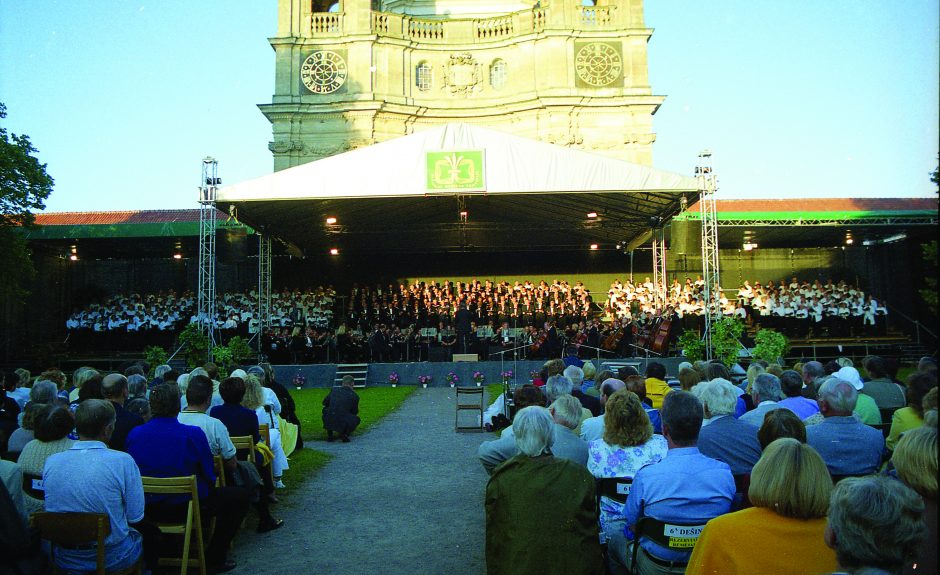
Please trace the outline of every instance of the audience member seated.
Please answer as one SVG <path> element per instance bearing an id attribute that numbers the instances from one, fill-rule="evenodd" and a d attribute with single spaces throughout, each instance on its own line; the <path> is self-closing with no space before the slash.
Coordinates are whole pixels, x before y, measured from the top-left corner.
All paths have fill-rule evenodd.
<path id="1" fill-rule="evenodd" d="M 825 545 L 824 534 L 832 482 L 822 458 L 810 447 L 792 438 L 781 438 L 769 445 L 753 469 L 748 494 L 753 507 L 714 518 L 707 523 L 694 548 L 686 575 L 710 575 L 716 573 L 735 575 L 790 573 L 829 573 L 837 567 L 835 553 Z"/>
<path id="2" fill-rule="evenodd" d="M 324 428 L 327 432 L 327 441 L 333 441 L 335 432 L 343 442 L 350 442 L 350 436 L 362 421 L 358 415 L 360 398 L 354 390 L 355 379 L 348 375 L 343 377 L 341 386 L 333 387 L 330 392 L 323 400 L 322 420 Z"/>
<path id="3" fill-rule="evenodd" d="M 514 418 L 514 438 L 520 453 L 497 468 L 487 484 L 485 499 L 486 525 L 486 562 L 488 575 L 602 575 L 604 571 L 598 537 L 594 479 L 582 465 L 554 457 L 551 452 L 554 442 L 555 424 L 548 410 L 542 407 L 530 406 L 519 411 Z"/>
<path id="4" fill-rule="evenodd" d="M 673 390 L 666 382 L 666 369 L 663 364 L 654 361 L 648 363 L 646 370 L 646 396 L 652 403 L 652 407 L 657 409 L 661 408 L 665 396 Z"/>
<path id="5" fill-rule="evenodd" d="M 599 392 L 595 383 L 596 379 L 597 371 L 593 361 L 587 361 L 582 368 L 584 377 L 581 386 L 581 391 L 586 395 L 599 399 Z"/>
<path id="6" fill-rule="evenodd" d="M 37 410 L 34 421 L 36 437 L 25 445 L 17 461 L 23 473 L 41 477 L 46 460 L 52 455 L 68 450 L 74 445 L 75 441 L 68 437 L 75 427 L 74 419 L 71 411 L 67 408 L 62 406 L 45 404 L 36 404 Z M 27 495 L 25 499 L 29 513 L 43 510 L 43 501 Z"/>
<path id="7" fill-rule="evenodd" d="M 780 409 L 781 405 L 778 403 L 783 397 L 779 378 L 773 374 L 767 373 L 762 373 L 756 377 L 751 392 L 755 405 L 754 409 L 750 410 L 740 416 L 740 420 L 757 428 L 763 423 L 764 415 L 771 410 Z"/>
<path id="8" fill-rule="evenodd" d="M 587 444 L 572 431 L 580 424 L 581 406 L 574 397 L 564 394 L 549 406 L 549 411 L 555 423 L 555 437 L 551 452 L 554 457 L 569 460 L 583 466 L 587 465 L 588 451 Z M 498 466 L 518 454 L 513 427 L 511 426 L 503 430 L 501 437 L 496 440 L 482 443 L 478 449 L 478 456 L 485 470 L 492 475 Z M 541 405 L 542 397 L 541 391 L 532 387 L 536 395 L 528 395 L 517 404 L 517 411 L 531 405 Z"/>
<path id="9" fill-rule="evenodd" d="M 629 375 L 623 380 L 625 388 L 637 395 L 653 426 L 654 433 L 662 434 L 662 425 L 659 410 L 652 407 L 650 402 L 646 397 L 646 386 L 644 378 L 639 375 Z"/>
<path id="10" fill-rule="evenodd" d="M 762 451 L 766 449 L 769 444 L 778 439 L 783 438 L 791 438 L 803 443 L 807 443 L 806 427 L 796 414 L 787 409 L 771 410 L 766 414 L 763 423 L 758 431 L 757 437 Z"/>
<path id="11" fill-rule="evenodd" d="M 8 392 L 9 396 L 14 398 L 21 409 L 25 408 L 26 403 L 29 401 L 31 374 L 27 369 L 19 368 L 12 372 L 16 379 L 15 385 L 13 390 Z"/>
<path id="12" fill-rule="evenodd" d="M 10 514 L 4 513 L 0 508 L 0 517 L 12 519 L 12 515 L 16 515 L 19 519 L 18 523 L 21 523 L 25 528 L 29 516 L 32 512 L 27 509 L 23 487 L 23 473 L 20 467 L 16 463 L 5 460 L 0 460 L 0 505 L 3 505 L 3 497 L 8 496 L 7 500 L 13 507 Z M 9 571 L 3 569 L 9 566 L 10 554 L 0 554 L 0 573 L 18 574 L 24 572 L 15 570 Z M 9 536 L 11 526 L 2 525 L 4 536 Z M 0 540 L 0 553 L 4 552 L 9 553 L 3 545 L 9 542 Z"/>
<path id="13" fill-rule="evenodd" d="M 933 425 L 927 424 L 911 431 L 902 436 L 892 457 L 892 463 L 899 479 L 921 496 L 925 505 L 924 517 L 928 530 L 928 536 L 918 555 L 916 562 L 917 570 L 907 569 L 905 573 L 936 573 L 937 559 L 937 486 L 938 464 L 937 431 L 936 420 Z M 937 412 L 934 410 L 932 413 L 935 418 Z"/>
<path id="14" fill-rule="evenodd" d="M 242 406 L 255 412 L 259 425 L 268 425 L 270 441 L 269 447 L 274 455 L 272 466 L 275 487 L 283 489 L 282 475 L 289 467 L 288 461 L 283 448 L 278 418 L 274 415 L 272 405 L 264 403 L 265 399 L 260 382 L 255 375 L 244 376 L 245 392 L 242 402 Z"/>
<path id="15" fill-rule="evenodd" d="M 691 367 L 682 367 L 678 373 L 678 379 L 680 384 L 680 388 L 685 391 L 691 391 L 697 385 L 705 380 L 703 376 L 698 371 Z"/>
<path id="16" fill-rule="evenodd" d="M 603 438 L 590 442 L 587 466 L 592 475 L 597 478 L 633 478 L 638 470 L 645 465 L 659 462 L 667 453 L 667 443 L 662 435 L 654 435 L 652 425 L 637 395 L 624 388 L 609 397 L 605 406 L 605 421 Z M 624 537 L 625 518 L 623 514 L 623 505 L 605 496 L 601 499 L 600 514 L 601 544 L 614 539 L 613 545 L 622 546 L 626 544 Z M 616 566 L 611 564 L 611 570 L 615 571 Z"/>
<path id="17" fill-rule="evenodd" d="M 689 392 L 675 391 L 665 397 L 662 408 L 663 430 L 669 449 L 666 456 L 658 463 L 643 467 L 636 473 L 624 511 L 628 528 L 627 539 L 633 539 L 632 531 L 641 517 L 650 517 L 670 524 L 702 525 L 711 519 L 729 512 L 736 490 L 734 479 L 727 464 L 702 455 L 696 446 L 703 419 L 703 408 L 701 402 Z M 632 545 L 640 544 L 637 565 L 639 575 L 649 575 L 667 573 L 683 574 L 690 555 L 690 551 L 665 548 L 648 539 L 644 538 L 623 548 L 610 546 L 609 553 L 620 569 L 626 569 L 628 557 L 632 556 Z"/>
<path id="18" fill-rule="evenodd" d="M 825 540 L 827 545 L 834 550 L 841 570 L 851 574 L 899 574 L 912 565 L 924 543 L 927 532 L 923 517 L 925 504 L 918 494 L 897 480 L 881 476 L 842 479 L 835 487 L 830 500 Z"/>
<path id="19" fill-rule="evenodd" d="M 734 475 L 749 474 L 761 455 L 761 449 L 757 439 L 758 428 L 742 419 L 734 419 L 733 414 L 737 398 L 734 390 L 735 386 L 725 379 L 716 379 L 696 385 L 692 393 L 699 398 L 703 406 L 704 419 L 698 440 L 698 448 L 702 455 L 727 463 Z"/>
<path id="20" fill-rule="evenodd" d="M 793 412 L 802 420 L 803 420 L 819 412 L 818 406 L 815 400 L 807 398 L 803 394 L 804 384 L 803 379 L 800 373 L 794 370 L 786 370 L 781 374 L 780 379 L 781 390 L 785 398 L 778 402 L 779 407 L 787 409 Z"/>
<path id="21" fill-rule="evenodd" d="M 125 409 L 129 412 L 137 415 L 141 417 L 146 424 L 151 418 L 151 412 L 148 398 L 136 397 L 128 400 L 125 405 Z"/>
<path id="22" fill-rule="evenodd" d="M 604 415 L 590 418 L 582 422 L 579 435 L 581 439 L 588 443 L 602 438 L 604 433 Z M 600 401 L 603 410 L 609 397 L 626 386 L 620 379 L 608 378 L 602 382 Z"/>
<path id="23" fill-rule="evenodd" d="M 45 492 L 45 511 L 52 512 L 106 513 L 110 522 L 110 532 L 105 541 L 106 570 L 110 572 L 127 568 L 138 562 L 142 552 L 142 535 L 130 525 L 140 522 L 144 516 L 144 496 L 139 469 L 130 455 L 106 448 L 115 424 L 115 412 L 111 403 L 104 400 L 90 399 L 79 404 L 75 413 L 75 426 L 80 439 L 67 450 L 49 456 L 45 463 L 43 474 L 43 484 Z M 94 547 L 71 549 L 59 546 L 53 556 L 57 567 L 68 572 L 94 572 L 96 568 L 96 551 Z"/>
<path id="24" fill-rule="evenodd" d="M 9 437 L 6 449 L 8 453 L 17 453 L 21 452 L 25 445 L 34 438 L 35 422 L 36 415 L 45 404 L 37 403 L 31 403 L 24 409 L 21 424 Z"/>
<path id="25" fill-rule="evenodd" d="M 858 392 L 856 406 L 854 412 L 855 417 L 864 424 L 874 426 L 882 424 L 882 416 L 873 398 Z M 835 370 L 832 374 L 822 379 L 823 383 L 833 377 L 849 383 L 858 391 L 862 390 L 863 384 L 858 372 L 854 367 L 846 366 Z M 807 426 L 814 425 L 820 422 L 824 419 L 822 413 L 817 413 L 803 421 Z"/>
<path id="26" fill-rule="evenodd" d="M 587 395 L 582 392 L 581 387 L 584 377 L 584 372 L 579 366 L 571 365 L 564 370 L 563 375 L 569 379 L 572 383 L 572 388 L 571 395 L 575 397 L 585 409 L 589 410 L 593 416 L 597 416 L 601 414 L 601 406 L 598 398 Z"/>
<path id="27" fill-rule="evenodd" d="M 139 415 L 128 411 L 123 407 L 129 395 L 128 380 L 123 374 L 109 374 L 102 379 L 101 386 L 102 396 L 111 402 L 115 408 L 116 416 L 115 428 L 110 440 L 109 447 L 119 451 L 126 451 L 125 445 L 127 436 L 133 428 L 144 424 L 144 419 Z"/>
<path id="28" fill-rule="evenodd" d="M 187 388 L 187 408 L 176 417 L 181 424 L 199 427 L 206 436 L 212 455 L 222 457 L 225 475 L 230 479 L 230 484 L 249 489 L 252 493 L 251 499 L 254 503 L 259 516 L 258 532 L 263 533 L 276 529 L 283 525 L 283 520 L 277 520 L 270 514 L 267 497 L 262 497 L 254 491 L 263 491 L 264 484 L 253 463 L 237 462 L 236 451 L 226 427 L 221 421 L 206 414 L 210 404 L 213 385 L 207 376 L 192 377 Z M 245 463 L 250 481 L 245 480 L 246 474 L 239 472 L 239 463 Z"/>
<path id="29" fill-rule="evenodd" d="M 877 356 L 868 356 L 862 364 L 869 377 L 860 392 L 873 398 L 879 409 L 897 409 L 905 406 L 906 402 L 903 388 L 888 377 L 884 360 Z"/>
<path id="30" fill-rule="evenodd" d="M 217 518 L 216 529 L 206 548 L 206 566 L 219 573 L 233 569 L 236 563 L 226 557 L 232 541 L 248 509 L 250 493 L 246 490 L 236 487 L 216 487 L 213 457 L 205 434 L 200 428 L 181 424 L 177 418 L 180 412 L 179 388 L 171 384 L 162 384 L 152 390 L 150 399 L 153 416 L 149 422 L 133 429 L 127 439 L 127 450 L 137 464 L 141 475 L 149 477 L 175 477 L 196 476 L 203 521 L 207 522 L 213 517 Z M 185 517 L 189 497 L 183 496 L 147 495 L 146 514 L 148 521 L 178 521 Z"/>
<path id="31" fill-rule="evenodd" d="M 557 374 L 548 376 L 544 390 L 546 397 L 546 401 L 549 405 L 559 398 L 566 395 L 570 395 L 574 387 L 570 379 L 560 374 L 564 369 L 561 360 L 552 360 L 552 362 L 557 362 Z M 575 433 L 580 436 L 581 430 L 581 424 L 588 419 L 592 418 L 592 412 L 586 408 L 582 407 L 580 419 L 575 429 Z M 550 368 L 550 372 L 556 371 Z"/>
<path id="32" fill-rule="evenodd" d="M 819 452 L 834 478 L 846 476 L 859 476 L 876 472 L 882 463 L 885 447 L 883 433 L 858 421 L 853 414 L 858 394 L 854 386 L 838 378 L 829 378 L 819 390 L 818 402 L 823 421 L 814 425 L 807 425 L 807 443 Z"/>
<path id="33" fill-rule="evenodd" d="M 14 398 L 7 395 L 7 391 L 3 386 L 7 384 L 0 380 L 0 451 L 7 451 L 6 444 L 7 440 L 20 425 L 21 418 L 21 410 L 18 403 Z M 2 377 L 2 372 L 0 372 L 0 377 Z"/>
<path id="34" fill-rule="evenodd" d="M 931 390 L 937 388 L 936 372 L 930 373 L 915 372 L 909 376 L 907 383 L 907 406 L 894 411 L 891 421 L 890 431 L 886 441 L 887 448 L 893 451 L 902 433 L 920 427 L 923 423 L 923 399 Z"/>
<path id="35" fill-rule="evenodd" d="M 128 385 L 128 399 L 139 397 L 147 398 L 148 388 L 149 387 L 148 382 L 145 376 L 135 374 L 127 377 Z"/>

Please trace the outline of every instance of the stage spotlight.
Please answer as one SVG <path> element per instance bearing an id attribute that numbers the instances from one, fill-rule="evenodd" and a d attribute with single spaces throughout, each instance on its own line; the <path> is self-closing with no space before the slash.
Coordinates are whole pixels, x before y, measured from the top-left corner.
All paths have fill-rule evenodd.
<path id="1" fill-rule="evenodd" d="M 587 218 L 592 219 L 594 219 L 598 217 L 598 214 L 595 212 L 591 212 L 587 213 Z"/>
<path id="2" fill-rule="evenodd" d="M 746 251 L 750 251 L 754 249 L 758 248 L 758 244 L 751 242 L 745 242 L 742 247 Z"/>
<path id="3" fill-rule="evenodd" d="M 845 237 L 845 244 L 848 245 L 853 245 L 854 243 L 854 239 L 852 235 L 851 231 L 847 231 Z"/>
<path id="4" fill-rule="evenodd" d="M 339 249 L 337 248 L 331 248 L 329 251 L 330 255 L 337 256 L 335 255 L 339 255 Z"/>
<path id="5" fill-rule="evenodd" d="M 74 254 L 74 253 L 70 255 L 69 258 L 72 261 L 78 261 L 79 258 L 78 258 L 77 254 Z"/>
<path id="6" fill-rule="evenodd" d="M 183 256 L 182 255 L 181 253 L 176 253 L 173 255 L 173 259 L 180 260 L 181 260 Z"/>
<path id="7" fill-rule="evenodd" d="M 327 217 L 326 220 L 326 224 L 331 225 L 336 224 L 337 222 L 337 218 L 335 217 Z"/>
<path id="8" fill-rule="evenodd" d="M 591 244 L 590 247 L 591 250 L 597 250 L 599 249 L 599 245 L 597 244 Z"/>

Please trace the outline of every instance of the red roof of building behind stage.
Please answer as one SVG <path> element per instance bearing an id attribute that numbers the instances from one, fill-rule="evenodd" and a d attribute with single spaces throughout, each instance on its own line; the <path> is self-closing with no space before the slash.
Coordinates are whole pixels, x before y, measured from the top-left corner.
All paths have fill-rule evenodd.
<path id="1" fill-rule="evenodd" d="M 195 222 L 199 222 L 199 209 L 178 209 L 176 210 L 149 210 L 127 211 L 75 212 L 40 213 L 35 215 L 35 224 L 40 225 L 102 225 Z M 222 219 L 226 217 L 222 212 L 217 212 L 217 219 Z"/>

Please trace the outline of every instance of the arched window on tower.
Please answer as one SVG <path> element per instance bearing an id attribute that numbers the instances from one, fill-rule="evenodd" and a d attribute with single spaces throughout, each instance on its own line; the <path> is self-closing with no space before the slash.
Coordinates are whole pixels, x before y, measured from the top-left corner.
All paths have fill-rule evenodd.
<path id="1" fill-rule="evenodd" d="M 420 62 L 417 66 L 415 72 L 415 84 L 418 89 L 422 91 L 427 91 L 431 89 L 432 81 L 432 67 L 426 62 Z"/>
<path id="2" fill-rule="evenodd" d="M 499 90 L 505 87 L 508 77 L 507 65 L 505 61 L 501 59 L 495 59 L 490 67 L 490 84 L 494 89 Z"/>
<path id="3" fill-rule="evenodd" d="M 328 9 L 328 12 L 332 13 L 336 13 L 340 12 L 340 5 L 338 2 L 331 4 Z"/>
<path id="4" fill-rule="evenodd" d="M 581 5 L 584 7 L 592 7 L 596 5 L 596 2 L 593 0 L 581 0 Z"/>

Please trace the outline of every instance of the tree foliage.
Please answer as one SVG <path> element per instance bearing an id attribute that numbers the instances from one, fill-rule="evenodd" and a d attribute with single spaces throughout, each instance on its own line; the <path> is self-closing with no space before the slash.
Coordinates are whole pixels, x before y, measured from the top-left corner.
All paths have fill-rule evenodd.
<path id="1" fill-rule="evenodd" d="M 23 300 L 28 293 L 26 287 L 36 274 L 25 239 L 15 227 L 32 225 L 34 220 L 33 211 L 45 208 L 44 202 L 52 190 L 53 180 L 46 172 L 46 165 L 40 163 L 34 155 L 36 151 L 27 136 L 10 133 L 0 123 L 0 269 L 5 270 L 0 276 L 0 299 Z M 6 106 L 0 102 L 0 121 L 6 117 Z"/>
<path id="2" fill-rule="evenodd" d="M 37 151 L 27 136 L 8 132 L 6 128 L 0 125 L 0 226 L 29 225 L 34 222 L 33 211 L 45 209 L 45 201 L 52 191 L 53 179 L 46 173 L 46 164 L 42 164 L 34 155 Z M 6 106 L 0 102 L 0 120 L 6 117 Z"/>
<path id="3" fill-rule="evenodd" d="M 774 330 L 767 328 L 758 330 L 754 338 L 755 344 L 752 352 L 753 358 L 775 363 L 779 358 L 783 358 L 790 348 L 789 339 L 784 335 Z"/>

